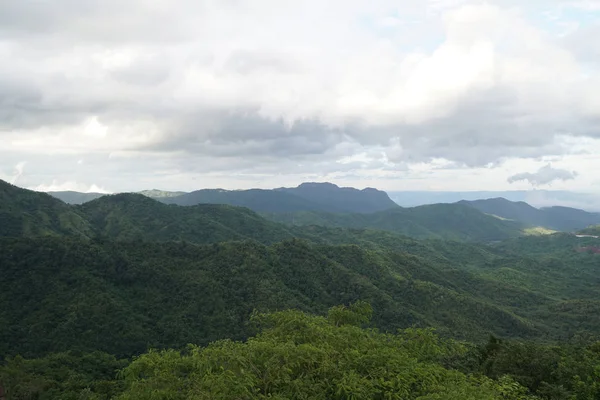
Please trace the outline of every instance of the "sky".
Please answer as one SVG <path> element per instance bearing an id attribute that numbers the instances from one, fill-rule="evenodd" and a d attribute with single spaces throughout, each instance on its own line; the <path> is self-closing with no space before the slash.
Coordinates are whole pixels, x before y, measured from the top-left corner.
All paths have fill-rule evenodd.
<path id="1" fill-rule="evenodd" d="M 113 192 L 149 189 L 180 190 L 293 186 L 306 181 L 329 181 L 343 186 L 372 187 L 390 191 L 415 190 L 446 191 L 551 189 L 600 194 L 600 39 L 600 0 L 487 0 L 301 0 L 1 0 L 0 5 L 0 179 L 35 190 L 67 190 Z"/>

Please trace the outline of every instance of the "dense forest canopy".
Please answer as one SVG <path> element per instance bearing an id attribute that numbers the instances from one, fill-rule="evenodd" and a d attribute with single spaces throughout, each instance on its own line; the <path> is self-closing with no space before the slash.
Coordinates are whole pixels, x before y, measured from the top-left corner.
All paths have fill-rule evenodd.
<path id="1" fill-rule="evenodd" d="M 0 182 L 0 385 L 8 399 L 302 398 L 497 399 L 599 399 L 600 357 L 600 279 L 598 275 L 600 241 L 592 235 L 581 237 L 568 233 L 526 236 L 520 224 L 484 213 L 468 205 L 435 205 L 407 210 L 399 207 L 370 214 L 310 212 L 268 214 L 269 220 L 251 210 L 222 204 L 167 205 L 140 194 L 107 195 L 74 207 L 54 198 Z M 306 186 L 300 198 L 307 199 L 316 188 Z M 340 202 L 333 187 L 332 202 Z M 366 192 L 380 199 L 382 194 Z"/>

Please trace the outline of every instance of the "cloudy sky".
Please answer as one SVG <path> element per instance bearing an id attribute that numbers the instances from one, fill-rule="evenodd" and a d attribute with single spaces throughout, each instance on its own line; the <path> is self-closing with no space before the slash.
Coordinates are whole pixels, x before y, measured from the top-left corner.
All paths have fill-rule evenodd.
<path id="1" fill-rule="evenodd" d="M 487 1 L 441 0 L 1 0 L 0 5 L 0 178 L 37 190 L 119 191 L 149 189 L 190 190 L 208 187 L 238 188 L 290 186 L 305 181 L 328 181 L 356 187 L 372 186 L 387 190 L 479 190 L 556 189 L 600 193 L 600 39 L 600 0 L 491 0 Z"/>

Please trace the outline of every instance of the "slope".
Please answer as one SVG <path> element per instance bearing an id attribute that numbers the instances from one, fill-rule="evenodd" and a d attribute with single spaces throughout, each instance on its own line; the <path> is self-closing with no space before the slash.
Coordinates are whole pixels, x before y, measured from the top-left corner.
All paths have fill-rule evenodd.
<path id="1" fill-rule="evenodd" d="M 19 188 L 4 181 L 0 180 L 0 236 L 24 236 L 57 235 L 92 236 L 93 232 L 89 224 L 82 215 L 61 201 L 47 194 Z"/>
<path id="2" fill-rule="evenodd" d="M 561 231 L 571 231 L 581 229 L 593 224 L 600 223 L 600 213 L 590 213 L 582 210 L 566 207 L 553 207 L 538 209 L 524 202 L 513 202 L 500 197 L 491 199 L 470 201 L 462 201 L 458 203 L 471 206 L 484 213 L 494 215 L 503 218 L 517 221 L 529 227 L 543 227 L 549 229 Z"/>
<path id="3" fill-rule="evenodd" d="M 189 207 L 183 207 L 164 204 L 140 194 L 118 194 L 103 197 L 79 206 L 80 211 L 90 222 L 100 236 L 114 240 L 175 241 L 183 240 L 198 243 L 208 243 L 231 240 L 253 239 L 265 243 L 272 243 L 293 236 L 284 226 L 267 221 L 248 209 L 223 205 L 206 204 Z"/>
<path id="4" fill-rule="evenodd" d="M 104 351 L 119 355 L 132 355 L 143 351 L 148 347 L 180 347 L 191 342 L 202 344 L 227 337 L 244 338 L 251 332 L 246 320 L 254 309 L 262 311 L 292 308 L 322 313 L 331 305 L 348 303 L 361 299 L 371 302 L 375 308 L 374 323 L 381 328 L 391 330 L 413 326 L 436 326 L 446 335 L 481 340 L 491 333 L 502 336 L 531 337 L 546 334 L 540 325 L 517 315 L 518 307 L 548 305 L 548 299 L 525 290 L 480 279 L 471 274 L 438 268 L 417 257 L 394 252 L 366 250 L 356 246 L 317 246 L 301 240 L 290 240 L 269 247 L 253 242 L 235 242 L 205 245 L 194 245 L 183 243 L 123 243 L 57 238 L 17 239 L 0 239 L 0 325 L 9 328 L 0 330 L 0 355 L 20 353 L 29 357 L 63 350 Z"/>
<path id="5" fill-rule="evenodd" d="M 250 208 L 251 209 L 258 212 L 286 212 L 302 210 L 322 210 L 323 206 L 316 204 L 292 194 L 270 190 L 255 189 L 230 191 L 221 189 L 204 189 L 182 195 L 168 198 L 158 199 L 167 204 L 174 204 L 182 206 L 191 206 L 199 204 L 223 204 Z M 334 207 L 327 207 L 328 210 L 334 211 Z"/>
<path id="6" fill-rule="evenodd" d="M 417 238 L 432 238 L 483 242 L 496 241 L 518 236 L 523 232 L 520 224 L 510 221 L 506 221 L 484 214 L 469 206 L 458 204 L 438 204 L 411 208 L 397 208 L 371 214 L 339 214 L 316 212 L 304 212 L 281 214 L 271 213 L 262 215 L 269 219 L 290 225 L 314 225 L 360 229 L 368 228 L 393 232 Z"/>

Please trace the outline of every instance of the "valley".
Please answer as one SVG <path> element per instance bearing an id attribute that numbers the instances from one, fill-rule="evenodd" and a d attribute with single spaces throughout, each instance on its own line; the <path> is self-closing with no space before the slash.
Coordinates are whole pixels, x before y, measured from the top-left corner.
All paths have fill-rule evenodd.
<path id="1" fill-rule="evenodd" d="M 169 380 L 157 369 L 148 370 L 148 361 L 159 365 L 213 362 L 206 351 L 235 351 L 260 364 L 253 346 L 284 346 L 292 334 L 286 326 L 300 322 L 306 333 L 319 331 L 334 342 L 348 340 L 347 334 L 381 347 L 381 354 L 422 363 L 461 377 L 455 393 L 473 390 L 466 377 L 475 375 L 495 399 L 505 376 L 532 396 L 541 396 L 539 382 L 563 388 L 577 396 L 575 375 L 557 378 L 555 369 L 544 372 L 536 385 L 516 371 L 517 366 L 499 357 L 522 357 L 533 351 L 550 358 L 535 360 L 547 368 L 558 359 L 594 380 L 595 355 L 586 353 L 600 337 L 600 256 L 595 252 L 597 215 L 574 209 L 537 209 L 526 204 L 496 199 L 405 208 L 393 204 L 384 192 L 315 184 L 300 185 L 296 190 L 250 191 L 242 194 L 204 191 L 154 198 L 145 194 L 127 193 L 102 196 L 73 206 L 47 194 L 30 191 L 0 181 L 0 327 L 0 382 L 11 393 L 45 393 L 64 396 L 87 388 L 96 398 L 145 398 L 144 391 Z M 295 344 L 308 343 L 317 348 L 326 342 L 297 337 Z M 392 350 L 383 343 L 391 337 L 406 344 Z M 410 346 L 413 340 L 427 340 L 427 347 L 416 350 Z M 61 381 L 56 374 L 59 369 L 73 381 Z M 335 313 L 356 322 L 339 323 Z M 541 234 L 527 233 L 534 227 L 547 230 Z M 445 347 L 430 359 L 426 352 Z M 124 371 L 125 379 L 116 379 L 116 371 Z M 256 320 L 272 321 L 257 327 Z M 141 370 L 148 380 L 137 380 Z M 184 350 L 193 343 L 195 351 Z M 217 390 L 207 386 L 206 393 Z"/>

